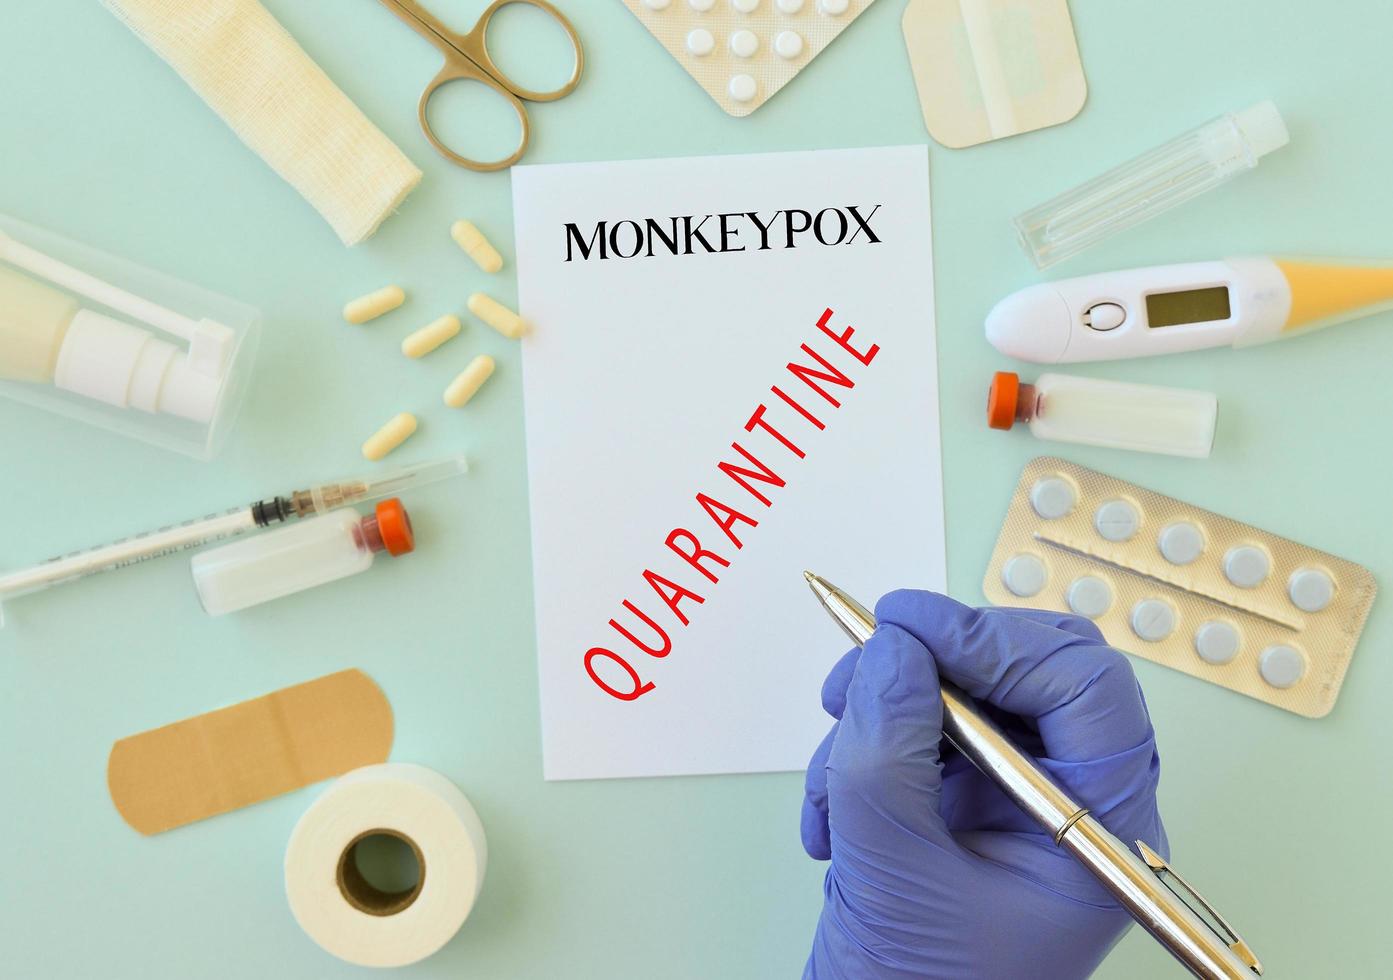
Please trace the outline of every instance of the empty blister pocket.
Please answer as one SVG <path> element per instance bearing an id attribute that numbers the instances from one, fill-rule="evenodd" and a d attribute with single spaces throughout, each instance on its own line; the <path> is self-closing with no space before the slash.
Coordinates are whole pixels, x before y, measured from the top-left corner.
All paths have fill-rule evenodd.
<path id="1" fill-rule="evenodd" d="M 1058 458 L 1040 457 L 1025 466 L 985 575 L 983 593 L 995 604 L 1072 612 L 1092 619 L 1114 647 L 1308 717 L 1321 717 L 1332 709 L 1377 591 L 1372 574 L 1362 566 L 1243 523 Z"/>

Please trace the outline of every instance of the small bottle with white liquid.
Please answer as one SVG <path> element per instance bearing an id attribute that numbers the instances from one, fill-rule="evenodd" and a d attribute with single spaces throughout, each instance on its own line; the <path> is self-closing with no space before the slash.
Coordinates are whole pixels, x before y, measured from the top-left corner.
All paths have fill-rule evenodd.
<path id="1" fill-rule="evenodd" d="M 997 372 L 991 385 L 988 401 L 988 423 L 992 428 L 1008 430 L 1018 421 L 1027 423 L 1033 435 L 1043 439 L 1196 458 L 1208 458 L 1212 449 L 1217 419 L 1217 398 L 1213 393 L 1048 373 L 1040 375 L 1033 384 L 1023 384 L 1014 372 Z"/>
<path id="2" fill-rule="evenodd" d="M 379 502 L 371 516 L 362 516 L 352 508 L 344 508 L 273 531 L 258 534 L 196 555 L 191 564 L 196 589 L 204 609 L 210 616 L 220 616 L 359 573 L 369 568 L 380 551 L 396 557 L 414 551 L 414 534 L 409 516 L 397 497 Z"/>

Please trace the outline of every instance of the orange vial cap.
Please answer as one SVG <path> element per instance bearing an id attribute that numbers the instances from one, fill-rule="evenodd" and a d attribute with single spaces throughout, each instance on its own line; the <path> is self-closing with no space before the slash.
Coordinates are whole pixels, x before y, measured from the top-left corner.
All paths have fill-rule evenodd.
<path id="1" fill-rule="evenodd" d="M 988 424 L 991 428 L 1005 430 L 1011 429 L 1018 416 L 1021 388 L 1019 377 L 1013 372 L 996 372 L 991 383 L 988 396 L 987 413 Z"/>
<path id="2" fill-rule="evenodd" d="M 409 553 L 414 550 L 414 533 L 410 518 L 399 498 L 389 498 L 379 502 L 375 508 L 376 526 L 385 550 L 394 557 Z"/>

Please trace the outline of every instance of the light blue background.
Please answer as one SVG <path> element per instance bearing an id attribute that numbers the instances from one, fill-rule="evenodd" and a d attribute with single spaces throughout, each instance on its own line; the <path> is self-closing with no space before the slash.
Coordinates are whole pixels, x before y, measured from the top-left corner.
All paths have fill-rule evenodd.
<path id="1" fill-rule="evenodd" d="M 423 424 L 402 459 L 467 450 L 478 464 L 466 483 L 413 497 L 420 553 L 341 584 L 215 621 L 199 612 L 184 559 L 168 559 L 17 602 L 0 640 L 0 830 L 9 847 L 0 885 L 0 972 L 12 977 L 323 977 L 359 974 L 315 948 L 287 913 L 280 874 L 284 842 L 317 787 L 151 839 L 135 835 L 111 808 L 103 771 L 113 739 L 351 665 L 365 669 L 384 687 L 399 720 L 393 757 L 442 770 L 473 798 L 490 833 L 490 874 L 475 914 L 445 951 L 407 972 L 423 977 L 783 977 L 799 971 L 818 911 L 823 867 L 804 857 L 796 836 L 802 774 L 551 784 L 541 782 L 518 348 L 477 323 L 426 362 L 408 363 L 395 350 L 402 335 L 485 287 L 512 302 L 514 281 L 479 274 L 448 239 L 450 221 L 470 215 L 511 258 L 509 176 L 465 173 L 435 157 L 415 127 L 415 98 L 438 66 L 434 50 L 368 0 L 270 0 L 269 6 L 335 80 L 427 172 L 423 184 L 371 242 L 350 250 L 147 50 L 95 2 L 62 1 L 0 7 L 0 210 L 250 302 L 267 311 L 264 344 L 248 407 L 223 457 L 202 465 L 7 403 L 0 406 L 0 565 L 9 566 L 358 468 L 358 443 L 395 411 L 418 410 Z M 982 571 L 1020 465 L 1047 450 L 1349 557 L 1393 581 L 1389 446 L 1391 317 L 1285 344 L 1083 368 L 1079 373 L 1216 390 L 1224 410 L 1213 460 L 1200 462 L 1050 446 L 984 428 L 981 403 L 990 371 L 1009 366 L 982 340 L 981 317 L 994 300 L 1037 277 L 1007 228 L 1011 214 L 1219 113 L 1272 97 L 1289 120 L 1293 142 L 1239 182 L 1059 268 L 1062 274 L 1254 252 L 1390 255 L 1389 59 L 1393 6 L 1375 0 L 1124 3 L 1078 0 L 1072 5 L 1091 93 L 1081 116 L 1062 127 L 964 151 L 932 150 L 950 582 L 956 596 L 979 601 Z M 1393 680 L 1388 599 L 1374 613 L 1334 714 L 1311 722 L 1145 662 L 1136 663 L 1160 735 L 1163 809 L 1178 865 L 1232 917 L 1277 977 L 1369 976 L 1387 969 L 1390 771 L 1384 712 Z M 616 0 L 561 0 L 588 45 L 585 82 L 570 99 L 534 109 L 534 162 L 896 144 L 926 140 L 898 27 L 903 0 L 881 0 L 783 93 L 745 121 L 725 117 Z M 412 296 L 400 314 L 365 327 L 345 327 L 337 312 L 346 299 L 392 280 Z M 1135 929 L 1099 973 L 1110 978 L 1177 976 L 1167 957 Z M 439 406 L 442 386 L 477 351 L 497 358 L 499 373 L 466 412 Z M 438 1 L 464 27 L 483 0 Z"/>

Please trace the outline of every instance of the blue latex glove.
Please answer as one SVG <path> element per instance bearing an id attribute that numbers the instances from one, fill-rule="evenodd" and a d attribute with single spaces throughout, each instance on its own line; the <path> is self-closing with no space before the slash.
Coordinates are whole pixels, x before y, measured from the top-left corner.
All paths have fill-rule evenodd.
<path id="1" fill-rule="evenodd" d="M 803 847 L 817 860 L 832 860 L 824 884 L 825 901 L 804 978 L 946 978 L 1055 980 L 1088 976 L 1133 922 L 1100 884 L 943 739 L 939 675 L 968 692 L 1075 799 L 1123 841 L 1144 840 L 1165 857 L 1169 850 L 1155 800 L 1159 766 L 1152 727 L 1129 661 L 1107 645 L 1093 623 L 1078 617 L 1026 610 L 974 609 L 934 593 L 902 591 L 885 596 L 875 608 L 879 627 L 862 652 L 853 650 L 836 665 L 823 686 L 823 706 L 838 720 L 809 763 L 802 823 Z"/>

